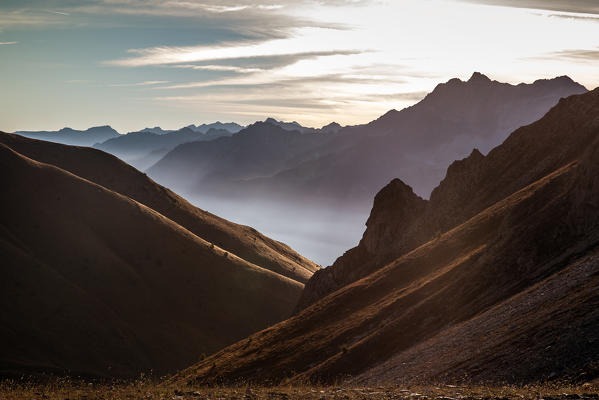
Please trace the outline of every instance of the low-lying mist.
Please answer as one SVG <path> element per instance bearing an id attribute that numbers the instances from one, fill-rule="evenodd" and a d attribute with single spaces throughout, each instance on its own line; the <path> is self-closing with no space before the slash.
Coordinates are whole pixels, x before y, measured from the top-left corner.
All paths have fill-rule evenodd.
<path id="1" fill-rule="evenodd" d="M 287 244 L 302 255 L 325 267 L 330 265 L 346 251 L 357 245 L 363 233 L 370 209 L 350 208 L 335 207 L 331 205 L 318 204 L 303 202 L 282 202 L 266 199 L 236 199 L 198 195 L 184 195 L 184 197 L 198 207 L 228 220 L 241 224 L 251 226 L 267 236 Z"/>

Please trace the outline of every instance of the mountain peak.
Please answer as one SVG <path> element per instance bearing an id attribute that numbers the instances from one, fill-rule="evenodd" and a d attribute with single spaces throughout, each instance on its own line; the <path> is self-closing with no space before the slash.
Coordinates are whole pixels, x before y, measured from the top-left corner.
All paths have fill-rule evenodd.
<path id="1" fill-rule="evenodd" d="M 468 83 L 478 83 L 476 82 L 486 83 L 491 82 L 491 79 L 485 75 L 479 72 L 474 72 L 468 81 Z"/>

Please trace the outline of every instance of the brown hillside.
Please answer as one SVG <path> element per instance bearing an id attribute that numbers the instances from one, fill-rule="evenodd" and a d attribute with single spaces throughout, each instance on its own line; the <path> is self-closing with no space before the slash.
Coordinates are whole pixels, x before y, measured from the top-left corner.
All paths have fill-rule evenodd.
<path id="1" fill-rule="evenodd" d="M 165 373 L 184 367 L 198 360 L 203 353 L 210 353 L 286 317 L 299 297 L 303 284 L 250 263 L 207 242 L 151 209 L 127 197 L 53 166 L 31 160 L 0 143 L 0 183 L 2 190 L 0 201 L 0 252 L 2 259 L 0 270 L 0 373 L 5 374 L 42 371 L 69 371 L 74 374 L 109 376 L 137 376 L 141 372 Z M 102 153 L 92 151 L 92 155 L 103 157 Z"/>
<path id="2" fill-rule="evenodd" d="M 300 255 L 284 244 L 266 237 L 252 228 L 230 222 L 193 206 L 188 202 L 171 191 L 157 184 L 142 173 L 113 156 L 98 150 L 84 147 L 69 146 L 25 138 L 17 135 L 0 132 L 0 142 L 29 158 L 58 167 L 137 201 L 147 206 L 186 228 L 200 237 L 252 263 L 268 269 L 303 283 L 320 267 Z"/>
<path id="3" fill-rule="evenodd" d="M 362 380 L 375 382 L 379 373 L 387 380 L 427 378 L 448 379 L 486 379 L 526 382 L 573 376 L 591 378 L 598 375 L 599 348 L 595 339 L 599 321 L 596 311 L 599 268 L 596 256 L 599 239 L 599 91 L 563 101 L 542 120 L 513 134 L 519 140 L 529 136 L 530 156 L 538 159 L 532 172 L 525 169 L 532 161 L 521 159 L 523 148 L 496 166 L 498 176 L 502 169 L 520 168 L 519 181 L 508 187 L 522 186 L 458 226 L 431 240 L 362 278 L 326 296 L 288 320 L 233 345 L 177 375 L 172 382 L 200 384 L 246 380 L 275 383 L 287 380 L 319 380 L 327 382 L 361 374 Z M 504 181 L 482 181 L 472 199 L 509 191 Z M 548 139 L 557 144 L 570 142 L 567 148 L 550 147 Z M 538 297 L 553 287 L 559 287 L 546 299 Z M 409 190 L 391 192 L 409 197 Z M 477 333 L 476 340 L 468 340 L 466 334 Z M 403 231 L 393 231 L 401 243 Z M 535 145 L 546 151 L 536 151 Z M 440 225 L 425 228 L 433 230 Z"/>
<path id="4" fill-rule="evenodd" d="M 464 222 L 486 208 L 557 169 L 579 158 L 596 137 L 599 127 L 599 88 L 586 94 L 573 96 L 563 99 L 540 120 L 513 132 L 504 143 L 492 150 L 485 158 L 477 149 L 466 159 L 454 162 L 448 169 L 445 178 L 432 194 L 425 206 L 420 205 L 419 198 L 410 191 L 405 190 L 399 195 L 387 187 L 376 196 L 387 199 L 376 199 L 363 238 L 358 246 L 337 259 L 333 266 L 319 272 L 307 284 L 297 309 L 301 309 L 339 288 L 369 274 L 391 261 L 438 235 Z M 380 233 L 394 232 L 393 241 Z M 396 186 L 398 180 L 391 182 L 388 186 Z M 372 222 L 376 215 L 378 223 Z"/>

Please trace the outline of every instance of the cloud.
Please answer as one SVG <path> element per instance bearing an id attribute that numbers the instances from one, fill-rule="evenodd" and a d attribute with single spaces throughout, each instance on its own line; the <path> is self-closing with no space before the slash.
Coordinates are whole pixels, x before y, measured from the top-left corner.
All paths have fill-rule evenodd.
<path id="1" fill-rule="evenodd" d="M 339 24 L 320 22 L 300 18 L 288 9 L 296 7 L 300 4 L 314 4 L 313 0 L 254 1 L 250 0 L 221 1 L 213 0 L 99 0 L 1 0 L 0 5 L 0 28 L 34 25 L 38 28 L 56 25 L 79 27 L 112 27 L 116 26 L 129 27 L 147 27 L 163 24 L 170 27 L 174 26 L 198 29 L 218 29 L 224 31 L 236 32 L 249 38 L 277 38 L 287 37 L 290 29 L 309 26 L 341 29 L 348 28 Z M 347 2 L 325 1 L 316 3 L 340 5 Z"/>
<path id="2" fill-rule="evenodd" d="M 328 43 L 311 42 L 297 38 L 295 39 L 278 39 L 246 44 L 237 44 L 213 46 L 199 46 L 177 47 L 164 46 L 142 49 L 132 49 L 127 52 L 138 55 L 128 58 L 106 61 L 106 65 L 129 67 L 151 66 L 169 64 L 181 64 L 196 62 L 244 58 L 279 56 L 314 56 L 340 54 L 354 54 L 363 52 L 366 50 L 352 49 L 346 49 L 328 50 Z M 311 32 L 313 37 L 315 32 Z"/>
<path id="3" fill-rule="evenodd" d="M 0 45 L 13 45 L 19 43 L 16 41 L 11 41 L 7 42 L 0 42 Z"/>
<path id="4" fill-rule="evenodd" d="M 172 68 L 187 69 L 206 71 L 231 72 L 242 74 L 259 72 L 264 70 L 257 68 L 247 68 L 231 65 L 201 65 L 185 64 L 180 65 L 173 65 Z"/>
<path id="5" fill-rule="evenodd" d="M 592 14 L 585 14 L 583 15 L 579 14 L 566 13 L 562 14 L 540 14 L 538 15 L 546 16 L 552 18 L 568 19 L 575 20 L 586 21 L 599 22 L 599 15 L 595 16 L 592 16 Z"/>
<path id="6" fill-rule="evenodd" d="M 346 84 L 379 84 L 383 82 L 387 84 L 397 84 L 404 83 L 403 79 L 397 77 L 393 78 L 389 76 L 377 77 L 369 76 L 364 74 L 336 73 L 308 76 L 295 76 L 287 75 L 278 71 L 266 71 L 263 73 L 259 73 L 247 76 L 201 81 L 202 82 L 190 82 L 167 86 L 158 87 L 155 89 L 184 89 L 201 88 L 224 87 L 232 87 L 239 88 L 244 87 L 279 88 L 289 88 L 303 85 L 320 83 L 333 84 L 343 83 Z"/>
<path id="7" fill-rule="evenodd" d="M 33 11 L 28 9 L 8 10 L 3 10 L 0 5 L 0 28 L 3 29 L 19 26 L 35 27 L 55 25 L 59 24 L 63 22 L 64 16 L 55 14 L 50 14 L 43 11 Z"/>
<path id="8" fill-rule="evenodd" d="M 595 49 L 576 49 L 564 50 L 550 53 L 546 58 L 558 58 L 571 60 L 584 61 L 592 61 L 594 62 L 599 61 L 599 48 Z"/>
<path id="9" fill-rule="evenodd" d="M 159 80 L 156 80 L 152 81 L 146 81 L 134 83 L 113 84 L 109 86 L 116 87 L 125 87 L 146 86 L 151 86 L 170 83 L 170 81 Z"/>
<path id="10" fill-rule="evenodd" d="M 69 16 L 71 14 L 64 12 L 49 10 L 44 10 L 45 12 L 61 15 L 65 16 Z"/>
<path id="11" fill-rule="evenodd" d="M 599 3 L 595 0 L 463 0 L 471 3 L 475 3 L 492 5 L 521 8 L 528 8 L 546 10 L 563 12 L 591 14 L 599 14 Z"/>

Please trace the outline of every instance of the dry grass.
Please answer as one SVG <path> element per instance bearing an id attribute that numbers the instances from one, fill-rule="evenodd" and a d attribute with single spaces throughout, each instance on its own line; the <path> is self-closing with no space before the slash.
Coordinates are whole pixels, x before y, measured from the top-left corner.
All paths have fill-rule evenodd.
<path id="1" fill-rule="evenodd" d="M 146 399 L 162 399 L 185 400 L 189 399 L 242 400 L 289 400 L 300 399 L 313 400 L 410 399 L 417 400 L 434 399 L 438 400 L 471 399 L 599 399 L 599 385 L 539 385 L 518 387 L 514 386 L 497 387 L 477 386 L 454 386 L 450 385 L 430 386 L 395 386 L 373 387 L 331 386 L 326 387 L 301 385 L 269 387 L 247 386 L 225 387 L 190 387 L 182 388 L 164 385 L 143 379 L 134 382 L 120 383 L 94 383 L 61 379 L 42 384 L 11 380 L 0 382 L 0 400 L 44 400 L 84 400 L 107 399 L 115 400 Z"/>

